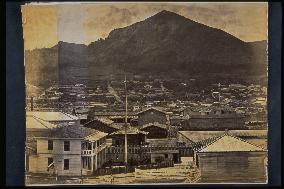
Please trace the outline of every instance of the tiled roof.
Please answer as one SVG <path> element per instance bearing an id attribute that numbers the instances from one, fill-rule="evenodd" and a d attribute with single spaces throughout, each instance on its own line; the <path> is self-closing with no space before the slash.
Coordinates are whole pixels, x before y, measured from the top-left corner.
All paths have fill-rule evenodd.
<path id="1" fill-rule="evenodd" d="M 203 141 L 210 138 L 218 136 L 222 136 L 224 133 L 224 131 L 179 131 L 180 135 L 181 134 L 190 140 L 194 142 L 198 142 Z M 230 130 L 226 132 L 230 133 L 228 134 L 238 137 L 258 137 L 256 138 L 263 137 L 267 137 L 267 130 Z"/>
<path id="2" fill-rule="evenodd" d="M 85 136 L 85 140 L 91 141 L 92 142 L 100 139 L 108 135 L 108 133 L 100 132 L 102 131 L 97 131 L 97 132 L 86 137 Z"/>
<path id="3" fill-rule="evenodd" d="M 110 127 L 118 130 L 121 129 L 124 124 L 125 123 L 114 123 L 112 120 L 103 118 L 96 118 L 93 120 L 89 121 L 83 125 L 86 127 L 87 127 L 91 126 L 95 121 L 98 121 L 102 123 L 107 127 Z"/>
<path id="4" fill-rule="evenodd" d="M 129 125 L 127 125 L 127 131 L 126 131 L 128 135 L 142 134 L 146 135 L 149 133 L 147 132 L 141 131 L 138 129 Z M 110 134 L 111 135 L 119 135 L 123 134 L 124 136 L 125 132 L 125 129 L 123 128 L 119 130 Z"/>
<path id="5" fill-rule="evenodd" d="M 65 126 L 57 128 L 56 130 L 51 132 L 51 136 L 55 138 L 84 138 L 95 134 L 100 133 L 100 131 L 93 129 L 81 126 L 75 125 L 71 125 L 69 126 Z"/>
<path id="6" fill-rule="evenodd" d="M 104 112 L 105 111 L 97 111 L 99 112 L 94 111 L 89 114 L 93 114 L 95 116 L 125 116 L 125 112 L 123 111 L 112 112 L 108 111 Z M 128 116 L 132 116 L 136 114 L 133 112 L 128 112 L 128 114 L 127 112 Z"/>
<path id="7" fill-rule="evenodd" d="M 122 129 L 125 124 L 126 123 L 113 123 L 109 125 L 111 127 L 117 129 Z"/>
<path id="8" fill-rule="evenodd" d="M 103 118 L 95 117 L 94 120 L 96 120 L 104 124 L 109 125 L 113 123 L 113 121 L 109 119 L 105 118 Z"/>
<path id="9" fill-rule="evenodd" d="M 26 115 L 29 116 L 33 116 L 38 118 L 39 119 L 46 121 L 73 121 L 78 120 L 78 117 L 65 113 L 61 112 L 46 112 L 35 111 L 31 112 L 26 112 Z"/>
<path id="10" fill-rule="evenodd" d="M 165 114 L 166 114 L 168 113 L 160 108 L 155 107 L 151 107 L 149 108 L 148 108 L 137 113 L 137 115 L 143 113 L 147 111 L 153 110 L 161 112 Z"/>
<path id="11" fill-rule="evenodd" d="M 210 143 L 204 147 L 197 151 L 200 153 L 203 152 L 238 152 L 261 151 L 265 151 L 264 149 L 255 145 L 251 144 L 248 142 L 240 138 L 232 136 L 226 133 L 222 136 L 215 139 Z"/>
<path id="12" fill-rule="evenodd" d="M 52 129 L 57 127 L 57 126 L 53 124 L 46 121 L 40 119 L 34 116 L 28 116 L 30 115 L 26 116 L 26 129 Z"/>
<path id="13" fill-rule="evenodd" d="M 167 125 L 158 123 L 159 122 L 153 122 L 155 123 L 151 123 L 145 124 L 139 127 L 141 129 L 145 129 L 145 128 L 153 126 L 158 127 L 163 129 L 167 129 L 168 128 Z"/>

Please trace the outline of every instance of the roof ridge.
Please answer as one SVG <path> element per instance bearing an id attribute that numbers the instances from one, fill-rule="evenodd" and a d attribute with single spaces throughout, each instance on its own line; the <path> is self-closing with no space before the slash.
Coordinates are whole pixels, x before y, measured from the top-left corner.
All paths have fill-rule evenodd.
<path id="1" fill-rule="evenodd" d="M 43 121 L 49 123 L 47 124 L 52 124 L 48 122 L 33 115 L 29 115 L 35 119 L 42 125 L 48 129 L 52 129 L 46 126 L 46 125 L 41 122 Z"/>
<path id="2" fill-rule="evenodd" d="M 260 146 L 253 144 L 239 137 L 235 136 L 231 134 L 227 134 L 230 136 L 236 139 L 249 144 L 256 147 L 261 148 L 262 150 L 266 150 L 264 149 Z"/>
<path id="3" fill-rule="evenodd" d="M 218 141 L 218 140 L 226 135 L 229 135 L 226 133 L 222 134 L 224 135 L 216 136 L 212 137 L 204 140 L 204 141 L 208 140 L 210 140 L 208 141 L 213 140 L 207 144 L 199 149 L 198 151 L 200 151 L 206 148 L 215 142 Z M 202 142 L 201 140 L 200 142 Z"/>
<path id="4" fill-rule="evenodd" d="M 248 144 L 261 149 L 262 150 L 266 151 L 266 150 L 259 146 L 248 142 L 248 141 L 245 140 L 235 136 L 227 132 L 224 133 L 224 134 L 218 137 L 208 144 L 197 151 L 201 151 L 203 150 L 211 145 L 225 136 L 229 136 L 240 141 Z"/>

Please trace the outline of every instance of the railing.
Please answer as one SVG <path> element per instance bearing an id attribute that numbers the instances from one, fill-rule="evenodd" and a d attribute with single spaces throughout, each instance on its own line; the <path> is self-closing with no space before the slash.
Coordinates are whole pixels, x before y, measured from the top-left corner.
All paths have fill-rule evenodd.
<path id="1" fill-rule="evenodd" d="M 85 149 L 81 150 L 81 154 L 84 155 L 89 155 L 94 154 L 98 152 L 99 152 L 105 148 L 106 148 L 107 145 L 105 144 L 106 143 L 102 144 L 99 146 L 91 150 L 87 150 Z"/>
<path id="2" fill-rule="evenodd" d="M 91 155 L 92 154 L 92 150 L 82 150 L 81 153 L 83 155 Z"/>
<path id="3" fill-rule="evenodd" d="M 124 146 L 109 146 L 107 149 L 107 153 L 124 153 Z M 132 145 L 134 146 L 128 146 L 127 148 L 129 153 L 136 154 L 141 153 L 141 146 L 137 145 Z"/>
<path id="4" fill-rule="evenodd" d="M 146 145 L 142 146 L 138 145 L 134 145 L 132 146 L 128 146 L 128 153 L 133 154 L 143 154 L 150 153 L 155 151 L 166 150 L 178 150 L 181 157 L 182 156 L 190 156 L 193 154 L 192 147 L 191 145 L 171 146 L 173 145 L 167 146 L 169 145 L 158 146 Z M 107 149 L 106 153 L 109 154 L 120 154 L 124 153 L 124 146 L 109 146 Z"/>

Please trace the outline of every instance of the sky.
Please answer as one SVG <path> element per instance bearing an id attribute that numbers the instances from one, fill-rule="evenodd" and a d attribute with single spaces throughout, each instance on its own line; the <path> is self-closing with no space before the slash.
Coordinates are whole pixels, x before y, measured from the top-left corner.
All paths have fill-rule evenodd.
<path id="1" fill-rule="evenodd" d="M 38 48 L 46 48 L 54 46 L 60 41 L 87 45 L 101 38 L 106 38 L 112 29 L 124 27 L 143 20 L 163 10 L 171 11 L 195 21 L 224 31 L 231 34 L 240 39 L 247 42 L 256 41 L 267 40 L 267 3 L 196 3 L 189 3 L 185 2 L 175 3 L 147 3 L 143 2 L 137 3 L 125 3 L 113 2 L 111 3 L 52 3 L 48 4 L 44 3 L 35 3 L 27 4 L 22 6 L 22 19 L 24 43 L 25 50 L 30 50 Z"/>

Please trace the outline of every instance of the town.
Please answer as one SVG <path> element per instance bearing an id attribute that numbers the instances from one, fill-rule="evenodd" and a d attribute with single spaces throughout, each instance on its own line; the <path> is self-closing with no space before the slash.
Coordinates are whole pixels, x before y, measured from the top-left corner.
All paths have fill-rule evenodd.
<path id="1" fill-rule="evenodd" d="M 267 88 L 261 85 L 251 84 L 247 85 L 236 83 L 213 83 L 206 86 L 199 86 L 195 79 L 183 80 L 143 80 L 135 77 L 127 80 L 126 76 L 120 80 L 100 81 L 84 84 L 80 83 L 72 85 L 68 84 L 56 85 L 45 89 L 27 84 L 26 107 L 26 180 L 27 184 L 40 183 L 122 184 L 145 183 L 196 183 L 227 182 L 231 183 L 240 182 L 266 182 L 267 146 L 267 117 L 266 104 Z"/>

